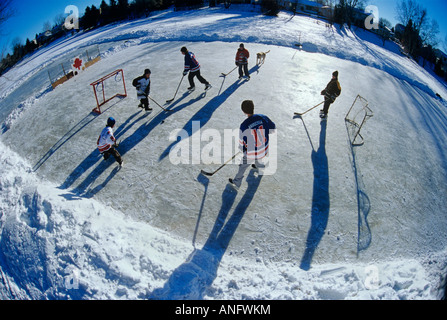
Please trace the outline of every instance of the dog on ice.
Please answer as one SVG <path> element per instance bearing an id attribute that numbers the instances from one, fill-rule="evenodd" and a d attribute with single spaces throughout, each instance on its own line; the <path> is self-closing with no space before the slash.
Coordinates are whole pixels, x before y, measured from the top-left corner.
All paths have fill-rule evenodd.
<path id="1" fill-rule="evenodd" d="M 257 57 L 256 64 L 259 65 L 263 64 L 265 60 L 267 53 L 271 52 L 270 51 L 270 50 L 266 52 L 263 52 L 257 53 Z"/>

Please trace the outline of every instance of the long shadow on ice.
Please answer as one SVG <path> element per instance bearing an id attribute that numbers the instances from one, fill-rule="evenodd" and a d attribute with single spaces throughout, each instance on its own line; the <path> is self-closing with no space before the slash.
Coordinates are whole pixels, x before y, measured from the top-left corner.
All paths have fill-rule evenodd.
<path id="1" fill-rule="evenodd" d="M 51 156 L 55 153 L 66 143 L 77 134 L 85 128 L 92 122 L 99 118 L 98 116 L 92 112 L 82 119 L 73 127 L 58 141 L 53 145 L 50 149 L 36 164 L 33 168 L 33 171 L 37 171 Z M 101 112 L 105 113 L 108 111 L 123 100 L 122 96 L 117 102 L 110 106 L 106 109 Z"/>
<path id="2" fill-rule="evenodd" d="M 243 81 L 237 81 L 230 85 L 226 90 L 209 101 L 189 119 L 180 132 L 186 132 L 189 139 L 195 132 L 194 129 L 198 128 L 202 128 L 211 118 L 214 112 L 227 100 L 229 96 L 236 92 L 246 81 L 242 80 Z M 181 140 L 177 140 L 167 147 L 164 152 L 160 155 L 159 161 L 161 161 L 168 156 L 170 152 Z M 258 64 L 249 70 L 250 75 L 251 74 L 259 69 Z M 199 126 L 192 125 L 197 122 Z"/>
<path id="3" fill-rule="evenodd" d="M 226 221 L 238 193 L 228 184 L 222 195 L 222 204 L 214 226 L 205 244 L 201 250 L 195 249 L 185 262 L 176 269 L 162 288 L 156 289 L 149 295 L 148 299 L 171 300 L 194 300 L 203 299 L 206 291 L 212 284 L 217 275 L 217 271 L 221 261 L 232 239 L 261 182 L 262 175 L 255 177 L 254 171 L 251 171 L 247 178 L 248 186 L 247 190 L 234 210 L 233 214 Z"/>
<path id="4" fill-rule="evenodd" d="M 70 186 L 74 184 L 76 180 L 80 178 L 82 174 L 90 168 L 94 166 L 98 161 L 103 159 L 99 152 L 95 147 L 95 150 L 82 161 L 73 171 L 66 179 L 60 188 L 65 189 L 69 188 Z M 45 161 L 63 144 L 70 138 L 79 131 L 87 125 L 91 121 L 96 119 L 96 117 L 91 120 L 88 117 L 83 120 L 76 126 L 73 128 L 77 128 L 79 124 L 82 124 L 81 128 L 76 129 L 74 133 L 71 133 L 72 129 L 56 144 L 50 150 L 36 165 L 37 168 Z M 119 142 L 121 136 L 130 129 L 133 125 L 147 116 L 146 114 L 138 118 L 132 122 L 132 121 L 139 113 L 138 111 L 132 115 L 123 123 L 115 130 L 115 136 Z M 114 159 L 113 161 L 106 161 L 112 163 L 113 163 Z M 67 136 L 68 134 L 68 138 L 63 138 Z"/>
<path id="5" fill-rule="evenodd" d="M 198 230 L 205 202 L 206 197 L 208 190 L 209 180 L 206 176 L 201 173 L 200 173 L 197 179 L 197 181 L 204 185 L 204 193 L 201 204 L 195 229 L 192 243 L 195 249 L 195 243 Z"/>
<path id="6" fill-rule="evenodd" d="M 350 147 L 352 159 L 352 166 L 354 175 L 357 194 L 358 216 L 358 231 L 357 254 L 359 254 L 361 250 L 366 250 L 370 246 L 372 239 L 372 233 L 367 219 L 371 209 L 371 202 L 367 193 L 366 189 L 357 159 L 356 148 L 357 148 L 364 144 L 354 144 L 356 137 L 356 133 L 359 133 L 359 127 L 354 122 L 344 121 L 347 129 L 348 141 Z"/>
<path id="7" fill-rule="evenodd" d="M 129 136 L 122 140 L 121 137 L 131 128 L 137 123 L 149 116 L 149 113 L 145 113 L 134 121 L 130 122 L 136 115 L 140 114 L 140 111 L 133 115 L 115 131 L 115 136 L 119 143 L 118 152 L 124 157 L 126 153 L 133 149 L 151 133 L 153 129 L 165 121 L 169 117 L 187 107 L 201 97 L 196 98 L 175 107 L 175 105 L 180 103 L 188 94 L 184 94 L 178 101 L 170 106 L 170 112 L 160 110 L 160 112 L 147 122 L 142 125 Z M 104 188 L 117 172 L 116 170 L 112 171 L 110 175 L 99 185 L 93 188 L 89 187 L 112 165 L 116 165 L 115 158 L 111 157 L 105 162 L 96 148 L 85 160 L 81 162 L 67 178 L 60 188 L 67 189 L 71 187 L 82 175 L 99 161 L 100 162 L 77 187 L 74 188 L 73 192 L 78 195 L 89 197 L 93 196 L 103 188 Z"/>
<path id="8" fill-rule="evenodd" d="M 326 140 L 326 131 L 327 121 L 322 121 L 320 135 L 319 146 L 318 151 L 312 150 L 312 162 L 314 170 L 313 196 L 312 200 L 311 219 L 311 226 L 307 236 L 305 252 L 304 253 L 301 261 L 300 268 L 304 270 L 309 270 L 315 252 L 325 233 L 328 222 L 330 207 L 329 184 L 329 173 L 328 160 L 325 148 Z"/>

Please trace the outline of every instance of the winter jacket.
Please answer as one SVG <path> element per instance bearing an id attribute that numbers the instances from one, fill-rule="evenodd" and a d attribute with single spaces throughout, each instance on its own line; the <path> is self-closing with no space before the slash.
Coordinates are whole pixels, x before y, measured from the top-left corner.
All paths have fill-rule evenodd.
<path id="1" fill-rule="evenodd" d="M 150 76 L 147 80 L 146 77 L 143 75 L 142 75 L 133 80 L 132 84 L 137 90 L 138 99 L 144 99 L 148 97 L 150 93 Z"/>
<path id="2" fill-rule="evenodd" d="M 236 59 L 235 57 L 236 64 L 248 64 L 249 52 L 247 49 L 243 49 L 239 48 L 236 54 Z"/>
<path id="3" fill-rule="evenodd" d="M 195 72 L 200 70 L 200 65 L 195 56 L 194 53 L 188 51 L 188 52 L 185 53 L 185 58 L 184 73 L 186 74 L 188 71 Z"/>
<path id="4" fill-rule="evenodd" d="M 332 79 L 328 84 L 325 89 L 321 92 L 321 95 L 324 95 L 326 99 L 331 99 L 333 103 L 336 99 L 341 93 L 341 87 L 339 82 L 338 79 Z"/>
<path id="5" fill-rule="evenodd" d="M 259 160 L 263 158 L 268 154 L 269 144 L 269 136 L 272 131 L 276 129 L 276 126 L 274 122 L 266 116 L 261 114 L 254 114 L 246 119 L 240 126 L 239 139 L 239 147 L 248 161 L 249 160 Z"/>
<path id="6" fill-rule="evenodd" d="M 111 149 L 114 144 L 115 144 L 116 140 L 113 133 L 113 129 L 111 127 L 107 126 L 102 131 L 97 141 L 97 145 L 99 150 L 101 154 Z"/>

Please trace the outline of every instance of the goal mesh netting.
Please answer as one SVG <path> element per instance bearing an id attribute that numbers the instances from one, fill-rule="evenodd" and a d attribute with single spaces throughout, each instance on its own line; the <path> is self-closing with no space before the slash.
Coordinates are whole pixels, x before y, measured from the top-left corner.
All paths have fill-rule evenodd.
<path id="1" fill-rule="evenodd" d="M 362 145 L 364 142 L 363 136 L 360 134 L 362 128 L 368 119 L 373 116 L 373 111 L 369 108 L 369 104 L 367 100 L 359 95 L 358 94 L 351 107 L 345 117 L 345 121 L 348 132 L 349 139 L 352 145 Z"/>
<path id="2" fill-rule="evenodd" d="M 122 69 L 119 69 L 101 78 L 90 84 L 93 88 L 94 93 L 97 105 L 92 111 L 101 114 L 101 107 L 109 101 L 116 97 L 126 97 L 127 95 L 124 77 L 124 73 Z"/>

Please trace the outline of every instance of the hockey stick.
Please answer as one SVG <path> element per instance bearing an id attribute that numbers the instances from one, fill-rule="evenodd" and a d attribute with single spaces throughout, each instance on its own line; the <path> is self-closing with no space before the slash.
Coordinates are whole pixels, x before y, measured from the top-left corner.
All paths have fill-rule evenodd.
<path id="1" fill-rule="evenodd" d="M 221 73 L 220 77 L 225 77 L 231 73 L 239 67 L 237 66 L 229 72 L 225 74 L 226 73 Z"/>
<path id="2" fill-rule="evenodd" d="M 172 110 L 169 110 L 163 107 L 156 101 L 149 96 L 147 97 L 152 101 L 158 106 L 162 109 L 167 112 L 172 112 Z"/>
<path id="3" fill-rule="evenodd" d="M 325 102 L 324 100 L 323 102 L 322 102 L 315 106 L 309 109 L 302 113 L 298 113 L 296 112 L 293 114 L 300 116 L 301 116 L 312 110 L 316 108 Z"/>
<path id="4" fill-rule="evenodd" d="M 183 75 L 179 84 L 175 93 L 174 97 L 171 99 L 166 101 L 167 104 L 168 102 L 168 104 L 172 102 L 175 98 L 177 94 L 181 84 L 185 76 L 186 75 Z"/>
<path id="5" fill-rule="evenodd" d="M 203 170 L 201 170 L 201 173 L 207 176 L 213 176 L 215 174 L 230 162 L 238 156 L 241 152 L 236 153 L 231 159 L 230 159 L 221 166 L 216 170 L 215 171 L 210 173 L 211 172 L 206 172 Z"/>

